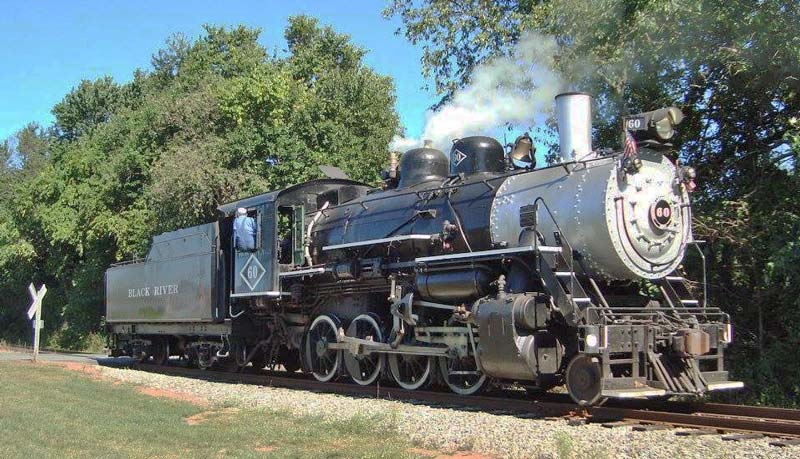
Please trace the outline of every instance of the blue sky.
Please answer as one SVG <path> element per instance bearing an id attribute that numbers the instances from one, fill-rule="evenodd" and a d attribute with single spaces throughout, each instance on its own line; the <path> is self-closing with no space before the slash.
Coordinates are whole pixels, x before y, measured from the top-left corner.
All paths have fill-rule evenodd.
<path id="1" fill-rule="evenodd" d="M 436 100 L 435 93 L 421 89 L 427 82 L 422 78 L 420 62 L 421 50 L 394 33 L 400 21 L 383 19 L 381 12 L 386 3 L 378 0 L 324 1 L 196 1 L 192 2 L 122 1 L 51 1 L 29 2 L 0 0 L 0 6 L 4 12 L 0 17 L 0 62 L 4 63 L 0 75 L 0 139 L 4 139 L 33 120 L 48 126 L 53 119 L 49 109 L 82 80 L 110 75 L 118 82 L 130 81 L 135 68 L 149 69 L 151 56 L 173 32 L 182 32 L 192 38 L 200 36 L 203 23 L 222 25 L 245 24 L 263 29 L 260 41 L 269 49 L 285 47 L 283 32 L 289 16 L 297 14 L 313 15 L 340 32 L 349 34 L 354 42 L 369 50 L 365 59 L 367 64 L 381 73 L 394 77 L 397 93 L 397 109 L 409 135 L 418 136 L 423 127 L 425 110 Z"/>

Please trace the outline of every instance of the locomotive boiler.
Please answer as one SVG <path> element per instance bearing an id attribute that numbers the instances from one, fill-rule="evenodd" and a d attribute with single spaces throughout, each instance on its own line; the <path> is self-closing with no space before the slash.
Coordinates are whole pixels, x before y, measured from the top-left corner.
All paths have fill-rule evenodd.
<path id="1" fill-rule="evenodd" d="M 517 384 L 542 391 L 563 383 L 578 404 L 595 404 L 609 397 L 663 397 L 741 387 L 741 382 L 729 381 L 722 356 L 732 337 L 729 316 L 698 298 L 681 273 L 681 261 L 692 243 L 690 199 L 693 171 L 668 159 L 669 141 L 682 115 L 676 108 L 663 109 L 626 118 L 624 151 L 592 149 L 590 97 L 572 92 L 556 97 L 561 162 L 548 167 L 535 168 L 532 141 L 525 135 L 506 148 L 491 137 L 474 136 L 455 140 L 448 156 L 429 145 L 406 152 L 385 173 L 383 186 L 377 188 L 347 179 L 336 168 L 327 168 L 329 177 L 222 205 L 218 222 L 157 236 L 146 261 L 111 267 L 107 275 L 107 315 L 115 355 L 131 355 L 164 363 L 178 355 L 201 367 L 281 366 L 288 371 L 303 370 L 322 382 L 345 376 L 364 386 L 386 377 L 408 390 L 439 383 L 462 395 L 475 393 L 492 383 Z M 257 223 L 256 248 L 241 249 L 233 242 L 232 219 L 240 207 Z M 197 256 L 218 274 L 157 267 L 178 265 Z M 176 293 L 153 296 L 127 295 L 164 284 L 167 276 Z M 658 287 L 658 296 L 642 294 L 643 281 Z"/>

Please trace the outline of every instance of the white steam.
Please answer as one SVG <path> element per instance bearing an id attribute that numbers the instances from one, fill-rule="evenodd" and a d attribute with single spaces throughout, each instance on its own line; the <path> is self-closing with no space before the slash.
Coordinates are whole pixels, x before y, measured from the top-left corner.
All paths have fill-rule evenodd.
<path id="1" fill-rule="evenodd" d="M 436 148 L 448 153 L 452 140 L 469 135 L 482 134 L 505 125 L 532 125 L 535 118 L 541 117 L 551 110 L 554 98 L 562 87 L 560 75 L 554 69 L 554 57 L 557 51 L 557 45 L 553 38 L 533 33 L 527 33 L 520 40 L 511 55 L 495 58 L 480 66 L 473 73 L 470 85 L 454 94 L 452 101 L 436 112 L 430 111 L 426 112 L 426 123 L 421 137 L 417 139 L 395 136 L 390 145 L 391 150 L 402 151 L 421 146 L 423 139 L 431 139 Z"/>

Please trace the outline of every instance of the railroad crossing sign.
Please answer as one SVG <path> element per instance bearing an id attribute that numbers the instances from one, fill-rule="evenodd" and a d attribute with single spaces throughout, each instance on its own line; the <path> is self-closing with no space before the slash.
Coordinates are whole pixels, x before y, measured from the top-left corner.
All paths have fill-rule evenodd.
<path id="1" fill-rule="evenodd" d="M 41 318 L 41 311 L 42 301 L 47 291 L 46 285 L 43 284 L 37 291 L 35 288 L 33 283 L 30 283 L 28 289 L 32 299 L 32 303 L 27 312 L 28 319 L 33 319 L 34 336 L 33 351 L 33 361 L 37 361 L 39 349 L 40 337 L 40 331 L 43 327 L 44 322 Z"/>

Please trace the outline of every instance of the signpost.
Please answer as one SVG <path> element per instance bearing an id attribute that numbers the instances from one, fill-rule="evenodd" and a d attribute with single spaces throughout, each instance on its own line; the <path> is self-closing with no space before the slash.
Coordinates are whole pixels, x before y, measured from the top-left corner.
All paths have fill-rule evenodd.
<path id="1" fill-rule="evenodd" d="M 38 357 L 40 338 L 40 332 L 43 327 L 44 322 L 41 318 L 41 310 L 42 300 L 47 291 L 46 285 L 43 284 L 37 291 L 35 288 L 33 283 L 30 283 L 28 289 L 32 299 L 32 303 L 27 312 L 28 319 L 33 319 L 34 336 L 33 351 L 33 361 L 36 362 Z"/>

